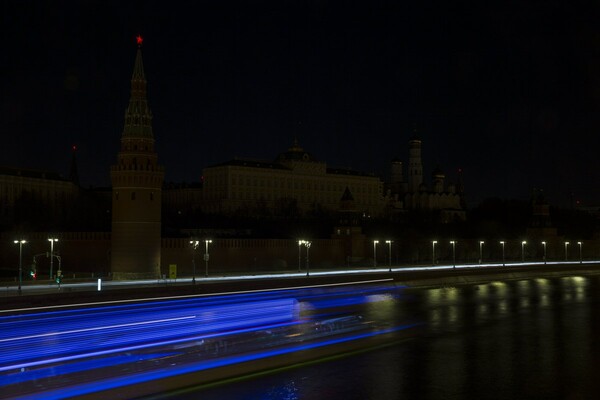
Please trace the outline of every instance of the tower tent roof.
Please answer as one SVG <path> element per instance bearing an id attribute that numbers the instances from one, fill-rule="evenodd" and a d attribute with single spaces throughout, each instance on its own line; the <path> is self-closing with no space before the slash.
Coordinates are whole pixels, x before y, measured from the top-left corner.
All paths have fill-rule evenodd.
<path id="1" fill-rule="evenodd" d="M 146 82 L 145 77 L 143 65 L 142 55 L 141 48 L 138 48 L 135 61 L 134 68 L 132 76 L 132 81 L 141 81 Z"/>
<path id="2" fill-rule="evenodd" d="M 122 138 L 136 138 L 153 139 L 152 124 L 152 114 L 147 102 L 147 92 L 146 88 L 147 84 L 145 77 L 142 56 L 141 48 L 138 47 L 135 60 L 131 82 L 131 93 L 129 103 L 125 115 L 125 123 Z"/>
<path id="3" fill-rule="evenodd" d="M 347 186 L 346 186 L 345 190 L 341 198 L 341 201 L 354 201 L 353 194 L 352 196 L 351 192 Z"/>

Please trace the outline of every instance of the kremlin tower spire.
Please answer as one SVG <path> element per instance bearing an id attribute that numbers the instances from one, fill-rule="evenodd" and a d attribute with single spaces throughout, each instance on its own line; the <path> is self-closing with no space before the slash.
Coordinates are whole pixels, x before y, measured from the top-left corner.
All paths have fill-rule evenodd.
<path id="1" fill-rule="evenodd" d="M 137 41 L 138 47 L 131 82 L 131 93 L 129 103 L 125 113 L 125 119 L 117 165 L 111 166 L 112 196 L 112 206 L 111 267 L 113 279 L 128 279 L 155 278 L 160 276 L 161 233 L 161 192 L 164 175 L 164 168 L 158 165 L 158 158 L 154 148 L 155 144 L 152 128 L 152 116 L 147 100 L 147 84 L 144 72 L 141 47 L 142 39 L 139 35 Z"/>
<path id="2" fill-rule="evenodd" d="M 138 46 L 131 83 L 131 94 L 129 104 L 125 116 L 125 124 L 123 133 L 123 137 L 144 137 L 152 139 L 153 135 L 151 121 L 152 123 L 152 115 L 147 102 L 147 84 L 144 72 L 141 48 L 142 39 L 139 35 L 137 39 Z"/>

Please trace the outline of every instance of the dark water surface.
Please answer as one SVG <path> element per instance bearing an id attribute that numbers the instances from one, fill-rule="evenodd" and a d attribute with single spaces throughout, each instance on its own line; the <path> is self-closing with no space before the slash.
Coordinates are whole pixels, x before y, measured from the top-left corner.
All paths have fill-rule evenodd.
<path id="1" fill-rule="evenodd" d="M 505 283 L 499 282 L 469 287 L 432 289 L 415 291 L 394 303 L 393 317 L 400 321 L 408 318 L 420 320 L 424 325 L 415 337 L 391 343 L 387 346 L 248 379 L 235 381 L 219 386 L 173 394 L 173 398 L 213 400 L 240 399 L 288 400 L 329 399 L 600 399 L 600 278 L 575 276 L 565 278 L 525 280 Z"/>

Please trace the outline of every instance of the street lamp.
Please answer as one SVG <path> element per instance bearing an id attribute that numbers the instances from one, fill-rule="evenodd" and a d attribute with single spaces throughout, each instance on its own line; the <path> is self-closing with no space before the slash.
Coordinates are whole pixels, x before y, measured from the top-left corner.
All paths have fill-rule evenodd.
<path id="1" fill-rule="evenodd" d="M 209 254 L 209 243 L 212 243 L 212 240 L 208 239 L 205 240 L 205 252 L 204 256 L 205 264 L 205 277 L 208 277 L 208 272 Z"/>
<path id="2" fill-rule="evenodd" d="M 526 261 L 525 260 L 524 249 L 526 243 L 527 243 L 526 241 L 522 241 L 521 245 L 522 249 L 522 262 Z"/>
<path id="3" fill-rule="evenodd" d="M 376 247 L 379 242 L 378 240 L 373 240 L 373 245 L 374 263 L 374 269 L 377 265 L 377 260 L 376 251 Z"/>
<path id="4" fill-rule="evenodd" d="M 19 244 L 19 275 L 18 290 L 19 296 L 21 293 L 22 273 L 22 245 L 26 243 L 28 243 L 24 240 L 14 240 L 14 244 Z"/>
<path id="5" fill-rule="evenodd" d="M 571 243 L 567 241 L 564 242 L 565 252 L 565 261 L 568 261 L 568 245 Z"/>
<path id="6" fill-rule="evenodd" d="M 48 242 L 49 240 L 51 244 L 50 259 L 50 280 L 54 279 L 53 278 L 53 251 L 54 243 L 58 241 L 58 239 L 56 238 L 48 238 Z"/>
<path id="7" fill-rule="evenodd" d="M 484 242 L 485 241 L 479 241 L 479 251 L 480 255 L 479 260 L 479 264 L 483 263 L 482 262 L 482 249 Z"/>
<path id="8" fill-rule="evenodd" d="M 453 254 L 453 266 L 454 270 L 456 268 L 456 264 L 455 249 L 456 242 L 454 241 L 450 241 L 450 244 L 452 244 Z"/>
<path id="9" fill-rule="evenodd" d="M 199 241 L 197 240 L 193 240 L 189 242 L 192 247 L 193 255 L 192 261 L 193 267 L 193 275 L 192 282 L 195 286 L 195 271 L 196 267 L 195 262 L 195 256 L 197 248 L 199 244 Z"/>
<path id="10" fill-rule="evenodd" d="M 309 274 L 309 250 L 311 246 L 312 242 L 308 241 L 304 241 L 304 244 L 306 248 L 306 275 L 308 278 Z"/>
<path id="11" fill-rule="evenodd" d="M 500 243 L 502 247 L 502 258 L 503 266 L 505 266 L 505 241 L 500 241 Z"/>
<path id="12" fill-rule="evenodd" d="M 544 241 L 541 242 L 543 246 L 543 259 L 545 265 L 546 263 L 546 242 Z"/>
<path id="13" fill-rule="evenodd" d="M 582 242 L 578 241 L 580 242 L 577 242 L 577 243 L 579 247 L 580 263 L 582 263 Z"/>
<path id="14" fill-rule="evenodd" d="M 434 265 L 436 264 L 435 251 L 435 246 L 438 242 L 435 240 L 433 241 L 432 242 L 432 264 Z"/>
<path id="15" fill-rule="evenodd" d="M 300 274 L 301 270 L 301 246 L 306 242 L 303 240 L 299 240 L 298 243 L 298 250 L 299 248 L 298 257 L 298 271 Z"/>
<path id="16" fill-rule="evenodd" d="M 391 272 L 391 245 L 393 241 L 389 240 L 386 240 L 386 242 L 388 245 L 389 255 L 388 253 L 389 265 L 389 272 Z"/>

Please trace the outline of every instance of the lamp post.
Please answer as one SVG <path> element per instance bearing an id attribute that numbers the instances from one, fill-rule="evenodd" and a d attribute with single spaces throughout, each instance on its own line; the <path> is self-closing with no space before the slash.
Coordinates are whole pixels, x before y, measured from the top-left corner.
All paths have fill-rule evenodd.
<path id="1" fill-rule="evenodd" d="M 454 241 L 450 241 L 451 246 L 452 244 L 453 258 L 453 266 L 454 270 L 456 268 L 456 264 L 455 249 L 456 242 Z"/>
<path id="2" fill-rule="evenodd" d="M 504 267 L 505 265 L 505 241 L 500 241 L 500 243 L 502 247 L 502 261 Z"/>
<path id="3" fill-rule="evenodd" d="M 22 245 L 26 243 L 28 243 L 24 240 L 14 240 L 14 244 L 19 244 L 19 272 L 18 291 L 19 295 L 21 294 L 22 272 Z"/>
<path id="4" fill-rule="evenodd" d="M 483 263 L 482 262 L 482 249 L 484 242 L 485 241 L 479 241 L 479 256 L 480 254 L 479 260 L 479 264 Z"/>
<path id="5" fill-rule="evenodd" d="M 577 242 L 577 243 L 579 247 L 580 263 L 582 263 L 582 242 L 581 241 Z"/>
<path id="6" fill-rule="evenodd" d="M 546 263 L 546 242 L 544 241 L 541 242 L 543 246 L 543 259 L 545 265 Z"/>
<path id="7" fill-rule="evenodd" d="M 209 244 L 213 242 L 211 241 L 213 240 L 207 239 L 205 241 L 205 252 L 204 256 L 205 264 L 205 277 L 208 277 L 208 272 L 209 254 Z"/>
<path id="8" fill-rule="evenodd" d="M 526 243 L 527 243 L 526 241 L 522 241 L 521 243 L 522 251 L 522 262 L 526 261 L 525 260 L 524 249 Z"/>
<path id="9" fill-rule="evenodd" d="M 393 241 L 389 240 L 386 240 L 386 242 L 388 245 L 388 252 L 389 268 L 389 272 L 391 272 L 391 253 L 391 245 Z"/>
<path id="10" fill-rule="evenodd" d="M 304 241 L 304 244 L 306 248 L 306 275 L 308 278 L 309 274 L 309 250 L 311 246 L 312 243 L 309 241 Z"/>
<path id="11" fill-rule="evenodd" d="M 376 268 L 377 264 L 377 260 L 376 247 L 379 242 L 378 240 L 373 240 L 373 244 L 374 264 L 374 268 Z"/>
<path id="12" fill-rule="evenodd" d="M 56 238 L 48 238 L 48 240 L 51 244 L 50 257 L 50 280 L 54 279 L 53 278 L 53 251 L 54 243 L 58 241 L 58 239 Z"/>
<path id="13" fill-rule="evenodd" d="M 433 240 L 432 243 L 432 264 L 434 265 L 436 264 L 435 251 L 435 246 L 438 242 L 435 240 Z"/>
<path id="14" fill-rule="evenodd" d="M 193 270 L 193 275 L 192 282 L 194 286 L 195 284 L 195 271 L 196 267 L 195 262 L 195 256 L 197 248 L 199 244 L 199 241 L 197 240 L 193 240 L 189 242 L 192 247 L 192 251 L 193 256 L 192 260 Z"/>
<path id="15" fill-rule="evenodd" d="M 568 245 L 571 243 L 567 241 L 564 242 L 565 254 L 565 261 L 568 261 Z"/>
<path id="16" fill-rule="evenodd" d="M 303 240 L 299 240 L 298 243 L 298 250 L 299 248 L 298 257 L 298 271 L 300 274 L 301 270 L 301 246 L 306 242 Z"/>

